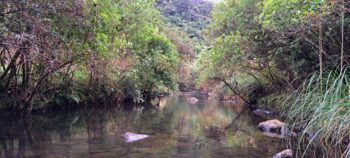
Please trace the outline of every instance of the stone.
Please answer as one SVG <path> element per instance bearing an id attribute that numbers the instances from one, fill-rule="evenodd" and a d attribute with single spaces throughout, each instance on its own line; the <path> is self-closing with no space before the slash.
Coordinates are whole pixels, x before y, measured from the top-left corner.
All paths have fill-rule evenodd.
<path id="1" fill-rule="evenodd" d="M 149 137 L 148 135 L 142 134 L 138 134 L 129 132 L 125 132 L 127 133 L 121 135 L 124 139 L 124 141 L 128 143 L 133 142 Z"/>
<path id="2" fill-rule="evenodd" d="M 268 116 L 273 115 L 273 112 L 267 110 L 257 109 L 253 111 L 253 115 L 254 114 L 261 117 L 267 117 Z"/>
<path id="3" fill-rule="evenodd" d="M 263 130 L 261 131 L 271 132 L 275 132 L 280 133 L 282 128 L 286 125 L 285 123 L 280 121 L 276 119 L 272 119 L 274 120 L 268 120 L 264 122 L 259 123 L 258 125 L 259 129 Z"/>
<path id="4" fill-rule="evenodd" d="M 187 99 L 189 103 L 190 102 L 192 104 L 194 104 L 199 101 L 197 98 L 191 97 Z"/>
<path id="5" fill-rule="evenodd" d="M 274 155 L 273 158 L 292 158 L 293 156 L 293 150 L 289 149 L 285 149 L 287 150 L 284 150 Z"/>
<path id="6" fill-rule="evenodd" d="M 273 138 L 278 138 L 281 139 L 286 137 L 282 134 L 275 133 L 271 132 L 262 132 L 263 135 Z"/>
<path id="7" fill-rule="evenodd" d="M 262 134 L 270 137 L 279 138 L 294 137 L 298 135 L 293 131 L 292 131 L 285 126 L 280 127 L 282 128 L 277 127 L 272 129 L 267 130 L 265 129 L 264 128 Z M 261 130 L 264 127 L 260 127 Z"/>

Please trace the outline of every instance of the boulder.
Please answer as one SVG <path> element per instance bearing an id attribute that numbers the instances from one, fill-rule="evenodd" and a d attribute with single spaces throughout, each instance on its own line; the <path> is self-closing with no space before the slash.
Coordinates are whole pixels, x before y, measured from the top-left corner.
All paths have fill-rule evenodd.
<path id="1" fill-rule="evenodd" d="M 199 101 L 197 100 L 199 99 L 192 97 L 187 99 L 189 103 L 190 102 L 192 104 L 194 104 Z"/>
<path id="2" fill-rule="evenodd" d="M 127 133 L 120 135 L 123 137 L 125 142 L 130 143 L 128 142 L 133 142 L 149 137 L 148 135 L 142 134 L 138 134 L 129 132 L 125 132 Z"/>
<path id="3" fill-rule="evenodd" d="M 281 133 L 281 129 L 286 125 L 285 123 L 280 121 L 276 119 L 272 119 L 274 120 L 268 120 L 264 122 L 259 123 L 258 125 L 259 129 L 263 130 L 261 131 L 270 132 L 274 132 Z"/>
<path id="4" fill-rule="evenodd" d="M 281 138 L 290 137 L 294 137 L 298 134 L 291 129 L 287 127 L 286 123 L 280 121 L 276 119 L 272 119 L 274 120 L 268 120 L 264 122 L 259 123 L 258 127 L 259 127 L 260 130 L 262 130 L 264 135 L 271 137 Z"/>
<path id="5" fill-rule="evenodd" d="M 291 149 L 288 149 L 284 150 L 274 155 L 273 158 L 292 158 L 293 156 L 293 151 Z"/>

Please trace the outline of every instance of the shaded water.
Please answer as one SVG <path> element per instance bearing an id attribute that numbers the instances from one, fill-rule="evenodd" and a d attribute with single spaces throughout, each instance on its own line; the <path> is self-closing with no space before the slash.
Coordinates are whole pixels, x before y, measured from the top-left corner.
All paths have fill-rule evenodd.
<path id="1" fill-rule="evenodd" d="M 242 105 L 235 103 L 224 103 L 213 100 L 207 100 L 201 101 L 196 104 L 189 104 L 186 98 L 190 96 L 175 96 L 168 98 L 161 98 L 159 107 L 144 108 L 140 107 L 128 110 L 112 109 L 105 110 L 97 109 L 69 112 L 63 112 L 56 114 L 37 115 L 26 121 L 20 121 L 11 117 L 1 116 L 0 125 L 0 157 L 93 157 L 154 158 L 217 158 L 235 157 L 240 158 L 257 157 L 262 158 L 267 157 L 271 158 L 274 154 L 286 148 L 283 142 L 279 139 L 266 137 L 257 129 L 258 120 L 249 113 Z M 131 132 L 151 135 L 149 137 L 139 141 L 130 143 L 125 143 L 120 135 L 126 132 Z M 239 118 L 235 120 L 231 130 L 224 130 L 223 127 L 229 125 L 240 112 L 244 112 Z"/>

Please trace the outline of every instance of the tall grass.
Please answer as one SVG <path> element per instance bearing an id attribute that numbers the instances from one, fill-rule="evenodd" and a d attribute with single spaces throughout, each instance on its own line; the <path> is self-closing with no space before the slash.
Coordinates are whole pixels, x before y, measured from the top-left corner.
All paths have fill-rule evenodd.
<path id="1" fill-rule="evenodd" d="M 302 128 L 302 137 L 300 137 L 297 151 L 301 157 L 306 157 L 306 151 L 315 144 L 319 145 L 324 149 L 323 157 L 350 157 L 350 148 L 349 144 L 350 130 L 350 79 L 348 73 L 348 68 L 341 72 L 330 71 L 321 76 L 318 73 L 313 75 L 301 85 L 299 89 L 297 90 L 286 100 L 285 105 L 288 107 L 285 112 L 289 122 L 291 122 L 291 126 L 295 128 Z M 321 85 L 320 79 L 323 79 L 323 85 Z"/>

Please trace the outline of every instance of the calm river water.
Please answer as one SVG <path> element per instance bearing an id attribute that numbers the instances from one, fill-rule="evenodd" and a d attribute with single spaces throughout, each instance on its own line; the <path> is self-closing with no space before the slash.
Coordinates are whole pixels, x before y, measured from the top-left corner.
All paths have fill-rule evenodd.
<path id="1" fill-rule="evenodd" d="M 270 158 L 276 153 L 286 148 L 285 143 L 280 139 L 267 137 L 258 130 L 257 125 L 260 120 L 253 116 L 238 103 L 225 103 L 214 100 L 202 100 L 195 104 L 191 104 L 186 101 L 189 96 L 175 96 L 161 99 L 158 107 L 143 108 L 139 107 L 126 110 L 121 110 L 117 108 L 105 110 L 97 109 L 83 110 L 41 115 L 36 115 L 26 121 L 22 121 L 5 115 L 0 116 L 0 157 L 56 158 L 61 157 L 84 157 L 98 158 L 102 157 L 121 158 L 233 158 Z M 150 137 L 131 143 L 126 143 L 120 135 L 126 132 L 130 132 L 150 135 Z M 240 112 L 244 112 L 235 122 L 229 131 L 222 128 L 229 125 Z"/>

